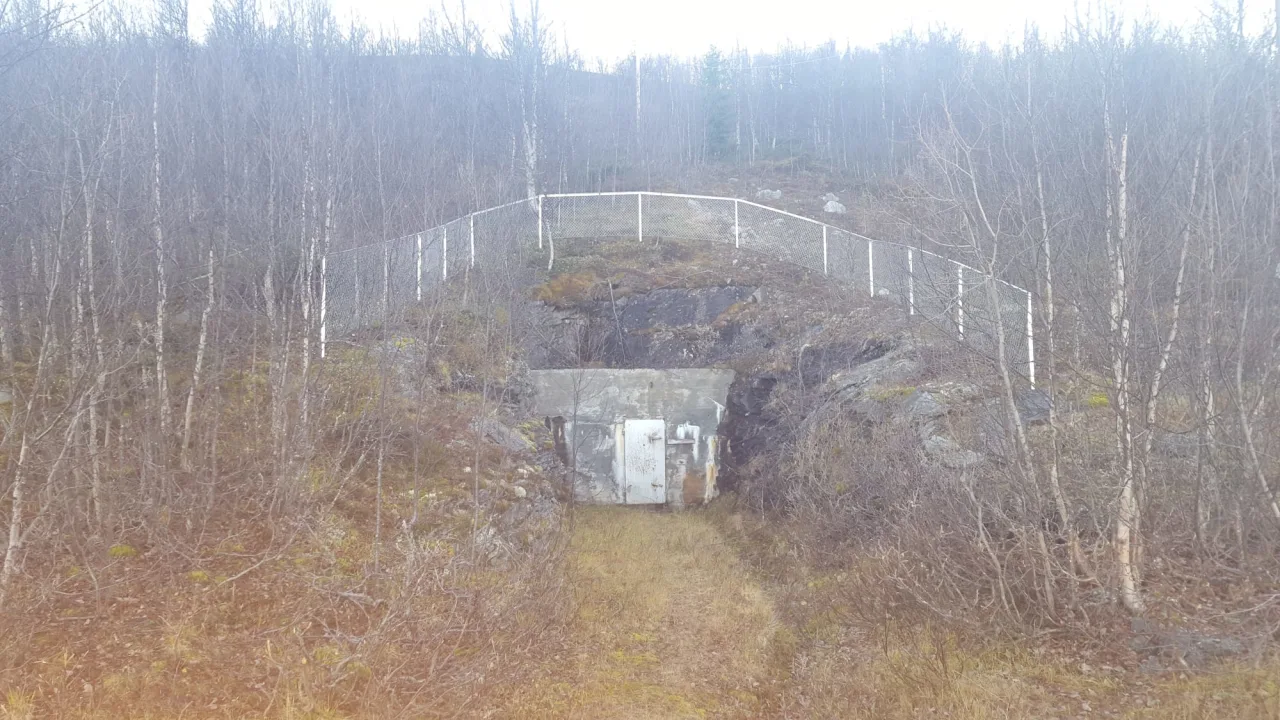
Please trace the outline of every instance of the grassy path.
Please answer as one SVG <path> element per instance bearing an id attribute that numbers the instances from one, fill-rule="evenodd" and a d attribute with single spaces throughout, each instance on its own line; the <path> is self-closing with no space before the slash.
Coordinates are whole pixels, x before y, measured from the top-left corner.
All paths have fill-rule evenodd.
<path id="1" fill-rule="evenodd" d="M 867 628 L 846 611 L 861 587 L 845 574 L 819 576 L 785 552 L 768 563 L 768 593 L 745 564 L 707 512 L 662 513 L 633 508 L 597 507 L 581 509 L 570 546 L 570 569 L 576 608 L 569 644 L 539 681 L 515 691 L 503 717 L 601 719 L 797 717 L 911 720 L 947 716 L 956 720 L 1019 720 L 1026 718 L 1116 717 L 1137 720 L 1280 719 L 1280 676 L 1274 656 L 1257 666 L 1227 665 L 1191 677 L 1177 672 L 1154 678 L 1137 672 L 1083 666 L 1080 657 L 1033 641 L 966 643 L 941 629 L 896 623 Z"/>
<path id="2" fill-rule="evenodd" d="M 518 693 L 509 716 L 556 718 L 669 718 L 748 717 L 758 714 L 769 685 L 770 641 L 777 627 L 772 602 L 710 522 L 699 513 L 663 513 L 630 508 L 589 508 L 580 510 L 571 546 L 571 569 L 576 598 L 572 649 L 546 679 Z"/>

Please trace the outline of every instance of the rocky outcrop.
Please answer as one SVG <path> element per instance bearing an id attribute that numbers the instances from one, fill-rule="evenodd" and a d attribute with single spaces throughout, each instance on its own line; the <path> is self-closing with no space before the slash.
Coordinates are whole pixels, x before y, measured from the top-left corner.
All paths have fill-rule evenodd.
<path id="1" fill-rule="evenodd" d="M 710 366 L 725 362 L 728 358 L 759 350 L 767 341 L 751 329 L 730 321 L 735 310 L 760 298 L 759 288 L 752 286 L 725 285 L 696 288 L 661 288 L 606 300 L 587 302 L 581 310 L 560 310 L 547 306 L 536 308 L 533 314 L 535 344 L 530 351 L 530 366 L 537 368 L 575 367 L 582 364 L 615 367 L 682 368 Z"/>
<path id="2" fill-rule="evenodd" d="M 988 461 L 992 454 L 984 446 L 963 444 L 953 426 L 984 412 L 982 390 L 969 384 L 926 380 L 934 374 L 924 359 L 942 351 L 924 343 L 918 333 L 861 334 L 848 322 L 849 310 L 835 305 L 799 306 L 793 290 L 784 284 L 761 286 L 730 285 L 660 288 L 578 303 L 576 310 L 543 309 L 544 337 L 560 336 L 561 351 L 543 354 L 542 364 L 531 360 L 532 367 L 596 366 L 661 368 L 730 367 L 739 373 L 730 391 L 721 431 L 728 441 L 720 487 L 731 489 L 750 463 L 777 463 L 780 448 L 823 422 L 842 416 L 866 423 L 907 427 L 926 463 L 963 472 Z M 1047 398 L 1029 393 L 1019 401 L 1033 422 L 1047 416 Z M 996 402 L 992 437 L 1005 437 Z M 572 358 L 565 348 L 588 348 L 591 354 Z"/>

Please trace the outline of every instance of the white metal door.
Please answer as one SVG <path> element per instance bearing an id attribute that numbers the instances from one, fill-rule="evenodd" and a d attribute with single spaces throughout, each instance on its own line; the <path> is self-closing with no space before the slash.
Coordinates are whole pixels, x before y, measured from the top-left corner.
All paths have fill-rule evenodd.
<path id="1" fill-rule="evenodd" d="M 624 479 L 625 485 L 624 502 L 628 504 L 660 504 L 666 502 L 665 483 L 665 422 L 661 419 L 626 419 L 624 423 Z"/>

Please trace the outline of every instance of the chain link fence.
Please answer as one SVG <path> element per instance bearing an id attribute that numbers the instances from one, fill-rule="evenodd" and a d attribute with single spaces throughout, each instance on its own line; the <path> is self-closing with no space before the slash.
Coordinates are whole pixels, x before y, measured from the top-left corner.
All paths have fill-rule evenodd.
<path id="1" fill-rule="evenodd" d="M 878 240 L 749 201 L 729 198 L 642 192 L 545 195 L 483 210 L 417 234 L 325 256 L 322 266 L 321 343 L 350 335 L 363 328 L 389 326 L 404 322 L 409 312 L 446 281 L 463 280 L 466 288 L 490 297 L 529 287 L 537 281 L 538 268 L 554 266 L 556 241 L 582 239 L 652 240 L 669 239 L 725 244 L 777 258 L 865 289 L 869 295 L 897 302 L 910 314 L 948 331 L 991 358 L 1002 354 L 1019 374 L 1035 385 L 1035 353 L 1030 293 L 966 265 L 925 250 Z"/>

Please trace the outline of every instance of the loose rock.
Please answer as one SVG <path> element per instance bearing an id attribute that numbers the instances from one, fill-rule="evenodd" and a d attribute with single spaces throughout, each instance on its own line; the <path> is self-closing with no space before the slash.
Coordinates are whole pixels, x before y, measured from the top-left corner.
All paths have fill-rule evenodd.
<path id="1" fill-rule="evenodd" d="M 509 452 L 519 452 L 533 449 L 531 443 L 518 431 L 490 418 L 477 420 L 471 424 L 472 429 Z"/>
<path id="2" fill-rule="evenodd" d="M 975 452 L 964 449 L 952 440 L 940 435 L 934 435 L 923 441 L 923 446 L 927 455 L 945 467 L 952 469 L 966 469 L 982 462 L 982 456 Z"/>

